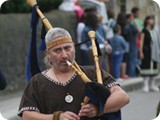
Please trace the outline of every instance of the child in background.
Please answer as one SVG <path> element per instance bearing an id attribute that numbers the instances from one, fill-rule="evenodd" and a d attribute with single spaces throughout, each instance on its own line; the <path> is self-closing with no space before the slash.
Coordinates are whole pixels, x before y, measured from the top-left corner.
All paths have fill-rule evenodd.
<path id="1" fill-rule="evenodd" d="M 127 44 L 125 40 L 121 35 L 121 29 L 120 25 L 116 25 L 113 30 L 114 31 L 114 35 L 109 41 L 110 44 L 112 48 L 111 58 L 112 70 L 112 74 L 117 80 L 121 80 L 120 75 L 120 70 L 123 57 L 124 53 L 127 49 L 127 47 L 128 49 Z"/>

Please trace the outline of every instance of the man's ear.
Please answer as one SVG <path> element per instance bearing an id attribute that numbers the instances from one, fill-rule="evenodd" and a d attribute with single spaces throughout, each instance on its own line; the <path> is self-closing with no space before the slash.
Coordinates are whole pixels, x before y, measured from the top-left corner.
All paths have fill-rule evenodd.
<path id="1" fill-rule="evenodd" d="M 46 49 L 46 57 L 49 58 L 50 58 L 49 50 Z"/>
<path id="2" fill-rule="evenodd" d="M 47 56 L 49 54 L 49 50 L 47 49 L 45 51 Z"/>

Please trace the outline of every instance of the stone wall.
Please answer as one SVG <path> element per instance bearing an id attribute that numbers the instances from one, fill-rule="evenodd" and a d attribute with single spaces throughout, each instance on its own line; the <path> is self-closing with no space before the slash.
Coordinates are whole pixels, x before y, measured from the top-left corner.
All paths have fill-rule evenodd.
<path id="1" fill-rule="evenodd" d="M 135 6 L 139 7 L 141 11 L 141 19 L 144 19 L 146 15 L 153 14 L 157 16 L 158 18 L 158 22 L 160 22 L 160 18 L 159 18 L 160 16 L 159 11 L 160 9 L 157 3 L 156 3 L 151 0 L 126 0 L 126 5 L 125 3 L 126 9 L 127 14 L 129 12 L 131 12 L 132 7 Z M 116 15 L 120 12 L 120 8 L 121 2 L 119 2 L 123 0 L 110 0 L 110 2 L 106 4 L 108 10 L 109 9 L 114 11 Z"/>
<path id="2" fill-rule="evenodd" d="M 4 73 L 8 83 L 6 90 L 17 90 L 21 88 L 24 88 L 25 82 L 26 81 L 25 74 L 26 70 L 25 69 L 27 56 L 28 52 L 30 35 L 30 22 L 31 14 L 0 14 L 0 57 L 1 55 L 0 64 L 0 68 Z M 53 26 L 54 27 L 62 27 L 68 30 L 71 34 L 74 40 L 76 41 L 76 31 L 77 19 L 75 13 L 71 12 L 64 12 L 56 10 L 52 11 L 48 12 L 50 13 L 44 13 L 44 14 L 48 19 Z M 41 27 L 42 26 L 41 21 L 39 21 L 38 34 L 38 43 L 40 43 Z M 40 64 L 41 62 L 43 66 L 44 65 L 43 61 L 44 53 L 40 52 L 38 57 L 40 58 Z"/>

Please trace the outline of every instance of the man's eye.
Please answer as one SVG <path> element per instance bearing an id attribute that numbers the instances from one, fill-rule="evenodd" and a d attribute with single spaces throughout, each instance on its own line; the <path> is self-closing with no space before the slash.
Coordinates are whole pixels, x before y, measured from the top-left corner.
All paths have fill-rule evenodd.
<path id="1" fill-rule="evenodd" d="M 54 52 L 59 53 L 62 51 L 60 49 L 56 49 L 55 51 L 54 49 Z"/>
<path id="2" fill-rule="evenodd" d="M 68 47 L 65 47 L 65 50 L 69 51 L 71 47 L 70 46 L 66 46 Z"/>

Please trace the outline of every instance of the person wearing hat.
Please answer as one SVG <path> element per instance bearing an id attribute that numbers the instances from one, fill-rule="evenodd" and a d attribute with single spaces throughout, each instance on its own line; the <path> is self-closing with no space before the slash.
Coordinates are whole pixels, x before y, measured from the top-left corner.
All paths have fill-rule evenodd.
<path id="1" fill-rule="evenodd" d="M 27 85 L 25 89 L 20 103 L 18 115 L 24 120 L 94 120 L 98 114 L 101 107 L 97 107 L 96 99 L 100 97 L 102 98 L 103 110 L 104 113 L 115 112 L 119 110 L 129 102 L 129 98 L 126 92 L 124 92 L 114 78 L 103 70 L 102 70 L 102 75 L 104 86 L 94 82 L 89 82 L 89 84 L 84 83 L 80 76 L 65 62 L 69 60 L 72 64 L 75 60 L 75 49 L 73 41 L 68 31 L 62 28 L 51 28 L 47 33 L 45 38 L 46 46 L 47 46 L 46 51 L 46 62 L 50 67 L 46 70 L 33 76 Z M 104 92 L 96 94 L 103 94 L 103 96 L 95 97 L 94 95 L 91 97 L 95 98 L 90 100 L 87 104 L 83 104 L 83 100 L 85 96 L 91 94 L 89 87 L 90 83 L 93 88 L 95 84 L 97 85 L 95 88 L 103 89 Z M 95 81 L 96 79 L 96 72 L 94 67 L 90 66 L 79 66 L 89 78 L 90 80 Z"/>

